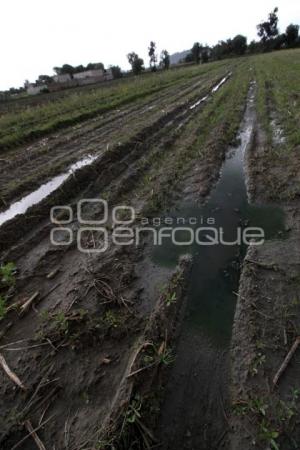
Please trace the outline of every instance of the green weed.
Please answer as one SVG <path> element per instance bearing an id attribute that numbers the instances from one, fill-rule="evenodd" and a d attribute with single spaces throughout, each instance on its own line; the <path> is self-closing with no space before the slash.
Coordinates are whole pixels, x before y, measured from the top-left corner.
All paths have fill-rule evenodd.
<path id="1" fill-rule="evenodd" d="M 2 285 L 7 286 L 11 286 L 15 284 L 15 275 L 16 267 L 14 263 L 10 262 L 0 266 L 0 277 Z"/>
<path id="2" fill-rule="evenodd" d="M 5 297 L 1 296 L 0 297 L 0 320 L 1 320 L 5 317 L 6 313 L 6 301 Z"/>

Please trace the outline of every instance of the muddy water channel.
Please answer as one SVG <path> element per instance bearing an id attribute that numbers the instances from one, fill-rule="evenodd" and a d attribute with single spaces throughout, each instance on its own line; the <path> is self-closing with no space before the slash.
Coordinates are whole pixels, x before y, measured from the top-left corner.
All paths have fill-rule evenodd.
<path id="1" fill-rule="evenodd" d="M 18 215 L 26 213 L 29 208 L 41 202 L 44 198 L 48 197 L 51 193 L 57 190 L 69 178 L 74 175 L 76 171 L 88 165 L 90 165 L 95 161 L 96 157 L 89 155 L 83 159 L 78 161 L 70 166 L 67 172 L 61 174 L 56 176 L 46 183 L 42 185 L 36 190 L 22 198 L 21 200 L 14 203 L 6 210 L 0 213 L 0 226 L 6 222 L 12 219 Z"/>
<path id="2" fill-rule="evenodd" d="M 218 182 L 204 207 L 191 203 L 182 205 L 176 210 L 167 215 L 173 218 L 177 227 L 192 227 L 194 231 L 200 227 L 215 227 L 219 237 L 221 228 L 224 232 L 222 241 L 233 244 L 227 245 L 220 243 L 208 246 L 197 243 L 186 245 L 173 245 L 170 239 L 163 240 L 163 245 L 155 248 L 153 255 L 154 263 L 164 266 L 176 265 L 179 255 L 189 253 L 193 255 L 193 266 L 189 286 L 186 311 L 176 351 L 176 360 L 170 374 L 160 420 L 160 436 L 164 449 L 193 449 L 197 450 L 227 448 L 229 397 L 228 387 L 229 373 L 229 348 L 239 280 L 239 269 L 247 248 L 247 243 L 236 242 L 240 230 L 241 236 L 247 227 L 262 227 L 266 239 L 273 239 L 283 235 L 284 225 L 284 213 L 276 207 L 269 205 L 252 205 L 248 201 L 244 167 L 244 155 L 250 147 L 255 124 L 254 98 L 255 94 L 255 84 L 251 83 L 245 115 L 238 138 L 238 145 L 230 150 L 223 165 Z M 191 234 L 183 230 L 176 233 L 176 240 L 182 243 L 189 242 Z M 206 229 L 201 235 L 201 240 L 210 242 L 215 234 Z"/>

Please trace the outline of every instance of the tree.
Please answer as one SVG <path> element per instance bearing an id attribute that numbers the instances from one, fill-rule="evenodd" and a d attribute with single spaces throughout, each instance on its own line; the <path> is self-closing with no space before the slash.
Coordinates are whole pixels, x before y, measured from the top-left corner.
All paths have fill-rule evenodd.
<path id="1" fill-rule="evenodd" d="M 283 32 L 283 34 L 278 34 L 278 36 L 270 41 L 269 42 L 269 50 L 279 50 L 285 47 L 286 45 L 286 36 Z"/>
<path id="2" fill-rule="evenodd" d="M 104 64 L 100 62 L 101 63 L 90 63 L 86 66 L 86 70 L 104 70 Z"/>
<path id="3" fill-rule="evenodd" d="M 169 69 L 170 63 L 170 56 L 167 50 L 162 50 L 160 57 L 160 64 L 163 69 Z"/>
<path id="4" fill-rule="evenodd" d="M 191 50 L 192 56 L 193 54 L 193 59 L 196 64 L 199 64 L 200 60 L 201 53 L 202 47 L 199 43 L 200 42 L 195 42 Z"/>
<path id="5" fill-rule="evenodd" d="M 87 69 L 82 65 L 79 65 L 79 66 L 74 67 L 74 73 L 78 73 L 83 72 Z"/>
<path id="6" fill-rule="evenodd" d="M 150 60 L 150 67 L 152 71 L 155 71 L 156 69 L 157 56 L 155 52 L 156 50 L 156 45 L 154 41 L 151 41 L 148 49 L 148 53 Z"/>
<path id="7" fill-rule="evenodd" d="M 61 67 L 54 67 L 53 69 L 56 73 L 57 75 L 68 74 L 73 75 L 74 72 L 75 74 L 75 69 L 72 65 L 66 64 L 65 64 Z"/>
<path id="8" fill-rule="evenodd" d="M 53 78 L 51 76 L 45 75 L 39 75 L 38 80 L 36 80 L 36 84 L 39 85 L 48 84 L 53 82 Z"/>
<path id="9" fill-rule="evenodd" d="M 207 63 L 209 59 L 209 49 L 208 47 L 204 47 L 202 51 L 201 56 L 202 63 Z"/>
<path id="10" fill-rule="evenodd" d="M 288 47 L 292 47 L 297 46 L 298 43 L 299 27 L 298 25 L 290 24 L 286 29 L 285 36 L 286 34 L 286 43 Z"/>
<path id="11" fill-rule="evenodd" d="M 262 51 L 262 43 L 254 40 L 252 40 L 248 46 L 248 52 L 251 54 L 257 53 Z"/>
<path id="12" fill-rule="evenodd" d="M 190 63 L 194 61 L 193 55 L 192 52 L 189 52 L 185 57 L 183 61 L 186 63 Z"/>
<path id="13" fill-rule="evenodd" d="M 73 75 L 71 74 L 75 73 L 75 69 L 72 65 L 66 64 L 64 64 L 61 69 L 61 74 L 68 74 Z"/>
<path id="14" fill-rule="evenodd" d="M 53 69 L 56 73 L 57 75 L 68 74 L 72 76 L 74 73 L 78 73 L 83 72 L 89 70 L 103 70 L 104 72 L 104 67 L 103 63 L 89 63 L 86 67 L 82 64 L 75 67 L 72 66 L 68 64 L 65 64 L 61 67 L 54 67 Z"/>
<path id="15" fill-rule="evenodd" d="M 238 35 L 234 37 L 231 43 L 232 51 L 233 53 L 237 55 L 241 55 L 245 54 L 247 47 L 247 39 L 246 37 L 241 35 Z"/>
<path id="16" fill-rule="evenodd" d="M 133 73 L 136 75 L 140 74 L 144 69 L 144 63 L 143 59 L 138 56 L 135 52 L 132 52 L 127 55 L 127 57 L 130 65 L 131 65 Z"/>
<path id="17" fill-rule="evenodd" d="M 227 41 L 219 41 L 218 44 L 213 47 L 213 50 L 212 48 L 214 58 L 218 60 L 230 56 L 233 52 L 233 48 L 232 39 L 227 39 Z"/>
<path id="18" fill-rule="evenodd" d="M 121 78 L 122 76 L 122 72 L 120 67 L 118 66 L 109 66 L 109 68 L 111 71 L 114 79 Z"/>
<path id="19" fill-rule="evenodd" d="M 278 8 L 276 7 L 269 15 L 269 16 L 268 20 L 257 25 L 258 35 L 264 43 L 272 39 L 278 35 Z"/>

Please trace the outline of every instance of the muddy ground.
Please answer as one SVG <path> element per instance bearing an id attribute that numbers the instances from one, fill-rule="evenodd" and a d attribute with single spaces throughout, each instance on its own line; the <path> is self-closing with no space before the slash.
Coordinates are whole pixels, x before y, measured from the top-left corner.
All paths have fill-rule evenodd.
<path id="1" fill-rule="evenodd" d="M 3 261 L 14 261 L 17 267 L 16 284 L 9 288 L 9 310 L 1 324 L 2 332 L 0 350 L 8 366 L 22 381 L 24 388 L 18 388 L 2 370 L 0 392 L 2 403 L 0 420 L 1 448 L 6 449 L 18 448 L 31 449 L 34 441 L 28 434 L 28 420 L 47 448 L 105 448 L 109 444 L 102 439 L 115 439 L 119 416 L 124 414 L 124 405 L 131 405 L 132 397 L 127 377 L 131 373 L 149 335 L 154 343 L 143 359 L 152 361 L 157 371 L 172 361 L 169 341 L 172 337 L 171 307 L 167 308 L 166 319 L 159 313 L 160 330 L 156 333 L 151 318 L 157 309 L 163 311 L 166 307 L 168 291 L 162 292 L 162 285 L 170 286 L 177 291 L 185 281 L 184 273 L 155 266 L 151 259 L 146 239 L 138 248 L 110 246 L 105 255 L 80 254 L 74 244 L 67 246 L 53 246 L 48 239 L 51 226 L 47 218 L 50 205 L 69 201 L 73 205 L 82 197 L 90 198 L 100 193 L 113 204 L 129 197 L 138 212 L 159 210 L 160 202 L 155 196 L 159 186 L 153 178 L 145 192 L 144 178 L 161 152 L 172 154 L 161 178 L 160 187 L 169 183 L 169 179 L 174 177 L 174 166 L 195 141 L 198 128 L 197 119 L 202 113 L 207 102 L 211 102 L 210 91 L 227 73 L 223 73 L 215 78 L 195 83 L 168 97 L 168 109 L 150 112 L 145 125 L 144 118 L 139 122 L 142 110 L 130 111 L 124 119 L 117 114 L 109 120 L 116 136 L 126 120 L 135 122 L 135 127 L 125 143 L 108 148 L 95 164 L 80 171 L 59 190 L 23 217 L 19 217 L 0 228 Z M 39 142 L 28 149 L 33 155 L 27 162 L 21 151 L 9 151 L 11 175 L 15 169 L 24 188 L 21 171 L 35 167 L 36 180 L 40 179 L 37 169 L 41 166 L 41 173 L 49 155 L 42 150 L 43 143 Z M 199 175 L 205 177 L 206 189 L 216 178 L 226 149 L 221 143 L 222 127 L 219 134 L 220 140 L 214 138 L 209 149 L 213 150 L 209 159 L 198 160 L 201 168 Z M 84 133 L 71 130 L 72 144 L 62 146 L 66 151 L 59 157 L 66 163 L 66 155 L 78 145 L 77 158 L 86 151 Z M 85 125 L 87 139 L 91 142 L 105 136 L 105 130 L 92 123 Z M 185 183 L 199 190 L 199 178 L 186 178 Z M 139 446 L 145 445 L 145 425 L 140 425 Z M 86 212 L 91 218 L 100 213 L 97 207 L 91 207 Z M 9 184 L 10 171 L 3 171 L 3 187 Z M 184 295 L 179 294 L 174 313 L 176 318 Z M 22 305 L 35 294 L 35 301 L 22 312 Z M 195 108 L 190 108 L 200 98 L 208 95 L 207 101 Z M 123 442 L 127 434 L 121 433 L 118 440 L 120 447 L 129 448 Z M 128 435 L 133 437 L 130 445 L 134 448 L 136 437 L 130 429 Z M 69 136 L 67 131 L 57 138 L 60 143 Z M 76 217 L 71 226 L 74 231 L 79 227 Z M 186 161 L 195 166 L 196 159 L 192 156 Z M 85 242 L 87 247 L 93 244 L 88 236 Z M 51 147 L 51 161 L 55 161 L 54 151 Z M 164 199 L 169 202 L 174 200 L 165 194 Z M 207 171 L 207 166 L 215 166 L 214 171 Z M 90 128 L 95 128 L 98 135 L 94 136 Z M 10 195 L 15 196 L 17 191 L 12 190 Z M 152 111 L 147 103 L 147 111 Z"/>
<path id="2" fill-rule="evenodd" d="M 151 258 L 151 245 L 145 237 L 138 247 L 117 247 L 111 244 L 106 254 L 79 253 L 75 242 L 66 246 L 55 246 L 50 243 L 49 207 L 59 204 L 71 204 L 74 210 L 78 199 L 102 196 L 112 205 L 124 203 L 135 207 L 138 217 L 164 213 L 186 199 L 204 203 L 217 180 L 225 155 L 237 132 L 245 107 L 250 73 L 234 103 L 229 104 L 238 125 L 230 131 L 233 119 L 225 115 L 218 120 L 208 111 L 213 101 L 212 88 L 232 70 L 232 74 L 215 98 L 216 106 L 229 102 L 226 87 L 237 81 L 237 69 L 234 64 L 228 71 L 193 80 L 133 105 L 65 130 L 22 149 L 10 150 L 2 163 L 1 192 L 4 211 L 6 203 L 16 200 L 87 154 L 101 153 L 95 163 L 79 171 L 57 191 L 22 217 L 18 217 L 0 228 L 1 261 L 14 261 L 17 267 L 16 282 L 7 289 L 10 309 L 1 323 L 0 351 L 9 367 L 21 380 L 23 387 L 17 386 L 4 371 L 0 370 L 0 446 L 4 449 L 32 449 L 36 443 L 30 433 L 31 424 L 46 448 L 59 450 L 173 448 L 217 449 L 222 448 L 253 448 L 252 436 L 256 439 L 254 448 L 264 448 L 258 438 L 260 419 L 252 410 L 236 414 L 236 407 L 258 394 L 257 386 L 263 386 L 261 397 L 266 394 L 265 382 L 277 369 L 296 335 L 297 323 L 292 319 L 282 325 L 282 299 L 296 303 L 299 265 L 297 247 L 299 225 L 296 198 L 286 206 L 286 198 L 275 200 L 285 204 L 289 233 L 285 240 L 269 243 L 254 252 L 251 247 L 244 262 L 232 343 L 232 367 L 229 350 L 210 354 L 210 342 L 204 337 L 191 343 L 179 340 L 187 300 L 186 293 L 192 261 L 185 257 L 176 269 L 156 265 Z M 175 404 L 180 398 L 174 398 L 175 417 L 169 415 L 168 384 L 172 378 L 176 346 L 198 348 L 194 371 L 199 376 L 189 382 L 194 405 L 183 412 Z M 274 199 L 264 171 L 275 169 L 257 134 L 247 158 L 248 188 L 253 200 Z M 279 391 L 285 399 L 297 375 L 296 358 L 280 381 Z M 283 190 L 287 182 L 295 189 L 290 177 L 297 163 L 292 155 L 279 182 Z M 207 132 L 200 152 L 197 140 L 212 117 L 214 128 Z M 95 204 L 85 211 L 89 218 L 96 218 L 102 211 Z M 180 370 L 185 380 L 192 374 L 185 371 L 189 365 L 179 360 Z M 232 415 L 229 393 L 230 366 L 232 370 L 232 401 L 235 407 Z M 83 243 L 87 248 L 94 249 L 93 236 L 88 235 Z M 75 234 L 79 226 L 76 214 L 70 226 Z M 266 333 L 265 322 L 275 310 L 279 321 L 269 320 Z M 195 102 L 207 95 L 207 100 L 191 110 Z M 23 304 L 34 295 L 35 299 L 27 310 Z M 257 349 L 256 342 L 263 347 L 263 359 Z M 288 253 L 290 262 L 287 268 L 283 264 Z M 278 337 L 278 347 L 274 350 L 274 336 Z M 292 434 L 283 430 L 280 439 Z M 264 302 L 264 294 L 275 301 Z M 199 380 L 204 384 L 199 396 Z M 106 228 L 111 231 L 110 220 Z"/>
<path id="3" fill-rule="evenodd" d="M 138 139 L 139 134 L 145 133 L 146 129 L 157 131 L 163 122 L 170 121 L 170 116 L 174 115 L 206 94 L 216 83 L 220 77 L 219 69 L 200 77 L 195 77 L 187 82 L 183 80 L 174 86 L 168 87 L 159 92 L 150 95 L 133 103 L 83 122 L 39 140 L 31 145 L 9 150 L 1 157 L 0 164 L 1 181 L 0 194 L 2 201 L 2 209 L 6 208 L 6 203 L 17 200 L 28 192 L 32 191 L 46 181 L 65 170 L 69 165 L 88 155 L 99 155 L 118 145 L 123 145 L 130 140 Z"/>
<path id="4" fill-rule="evenodd" d="M 285 231 L 279 239 L 268 242 L 258 247 L 250 247 L 243 264 L 232 341 L 232 401 L 233 411 L 231 421 L 233 429 L 231 435 L 231 449 L 261 449 L 278 448 L 286 450 L 299 448 L 300 443 L 299 424 L 299 351 L 295 353 L 275 384 L 274 379 L 299 334 L 300 266 L 299 254 L 300 234 L 299 198 L 300 192 L 299 172 L 300 164 L 299 149 L 287 150 L 284 145 L 285 140 L 277 117 L 271 144 L 259 122 L 257 122 L 253 145 L 247 156 L 248 191 L 252 202 L 259 204 L 272 204 L 279 205 L 285 213 Z M 274 110 L 272 103 L 272 94 L 268 93 L 269 121 L 274 124 Z"/>

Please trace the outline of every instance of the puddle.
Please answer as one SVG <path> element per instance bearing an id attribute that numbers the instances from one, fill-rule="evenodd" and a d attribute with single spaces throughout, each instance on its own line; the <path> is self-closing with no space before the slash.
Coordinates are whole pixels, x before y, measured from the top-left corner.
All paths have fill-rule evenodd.
<path id="1" fill-rule="evenodd" d="M 223 78 L 217 85 L 212 88 L 211 93 L 213 93 L 217 92 L 220 88 L 229 78 L 232 74 L 231 72 Z M 209 96 L 207 95 L 205 96 L 197 101 L 197 102 L 190 106 L 190 110 L 192 110 L 194 109 L 202 103 L 206 101 Z"/>
<path id="2" fill-rule="evenodd" d="M 73 174 L 79 169 L 85 166 L 92 164 L 98 156 L 93 156 L 89 155 L 83 159 L 71 165 L 68 171 L 55 177 L 48 182 L 39 187 L 38 189 L 24 197 L 21 200 L 14 203 L 5 211 L 0 214 L 0 226 L 20 214 L 24 214 L 32 206 L 37 204 L 47 197 L 53 192 L 57 189 Z"/>
<path id="3" fill-rule="evenodd" d="M 217 92 L 220 88 L 228 79 L 232 74 L 231 72 L 223 78 L 212 90 L 212 94 L 213 93 Z"/>
<path id="4" fill-rule="evenodd" d="M 202 98 L 195 103 L 191 106 L 190 107 L 191 110 L 195 108 L 201 104 L 201 103 L 206 101 L 208 97 L 208 95 L 206 95 L 206 96 Z"/>
<path id="5" fill-rule="evenodd" d="M 189 253 L 193 255 L 193 267 L 189 282 L 186 314 L 176 352 L 177 356 L 169 378 L 161 418 L 161 433 L 165 447 L 174 449 L 191 448 L 211 449 L 216 447 L 216 442 L 228 425 L 224 421 L 224 405 L 220 407 L 220 396 L 226 407 L 228 401 L 228 350 L 230 342 L 239 281 L 239 264 L 246 251 L 246 245 L 227 245 L 201 246 L 197 244 L 175 246 L 167 238 L 161 247 L 155 247 L 152 257 L 154 262 L 161 266 L 173 266 L 177 264 L 179 255 Z M 252 82 L 249 93 L 247 107 L 239 136 L 239 144 L 237 148 L 232 148 L 223 165 L 219 180 L 206 205 L 200 207 L 196 204 L 183 205 L 167 216 L 177 221 L 182 218 L 186 219 L 186 225 L 176 223 L 176 226 L 190 226 L 188 220 L 197 221 L 193 228 L 213 226 L 210 221 L 214 220 L 216 228 L 222 227 L 224 231 L 224 239 L 228 242 L 236 240 L 239 226 L 244 230 L 246 226 L 263 227 L 266 239 L 278 238 L 284 230 L 284 212 L 278 208 L 270 205 L 250 205 L 248 201 L 244 170 L 244 155 L 251 141 L 254 125 L 255 112 L 254 108 L 255 86 Z M 181 242 L 188 242 L 187 232 L 182 231 Z"/>
<path id="6" fill-rule="evenodd" d="M 223 165 L 219 180 L 208 201 L 204 206 L 200 207 L 195 204 L 184 205 L 167 216 L 172 218 L 178 227 L 191 227 L 195 230 L 200 227 L 208 227 L 213 226 L 224 231 L 224 241 L 229 242 L 237 241 L 239 227 L 242 231 L 246 227 L 261 227 L 264 231 L 266 240 L 280 237 L 284 231 L 284 213 L 279 207 L 268 205 L 254 205 L 248 203 L 247 190 L 245 182 L 244 165 L 244 155 L 251 140 L 254 124 L 254 96 L 255 88 L 253 84 L 249 95 L 247 108 L 239 136 L 239 146 L 230 150 Z M 223 344 L 230 339 L 232 322 L 235 305 L 235 295 L 231 292 L 238 289 L 238 280 L 231 282 L 236 271 L 237 261 L 246 250 L 246 245 L 223 245 L 203 246 L 196 243 L 189 245 L 173 245 L 170 239 L 164 239 L 164 245 L 155 247 L 152 258 L 155 263 L 162 266 L 175 267 L 181 254 L 189 253 L 193 255 L 193 268 L 190 282 L 189 307 L 191 314 L 191 326 L 205 328 L 212 338 Z M 188 242 L 190 234 L 184 231 L 176 233 L 176 241 Z M 191 226 L 189 221 L 194 222 Z"/>

